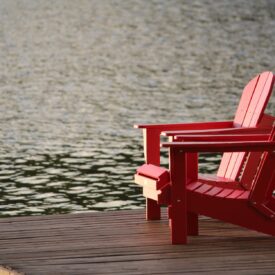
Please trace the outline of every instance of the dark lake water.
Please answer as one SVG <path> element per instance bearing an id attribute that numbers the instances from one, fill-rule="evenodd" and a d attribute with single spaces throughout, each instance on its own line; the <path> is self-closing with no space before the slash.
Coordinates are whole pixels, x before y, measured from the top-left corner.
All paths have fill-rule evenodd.
<path id="1" fill-rule="evenodd" d="M 133 183 L 133 175 L 136 167 L 143 162 L 142 137 L 139 131 L 132 128 L 133 123 L 179 122 L 232 119 L 244 85 L 256 74 L 266 70 L 275 70 L 275 1 L 239 1 L 198 1 L 144 1 L 84 1 L 62 0 L 56 1 L 0 0 L 0 160 L 0 216 L 29 215 L 136 208 L 143 207 L 144 203 L 141 192 Z M 217 168 L 218 156 L 202 156 L 201 172 L 212 172 Z M 268 111 L 273 113 L 275 102 L 272 98 Z"/>

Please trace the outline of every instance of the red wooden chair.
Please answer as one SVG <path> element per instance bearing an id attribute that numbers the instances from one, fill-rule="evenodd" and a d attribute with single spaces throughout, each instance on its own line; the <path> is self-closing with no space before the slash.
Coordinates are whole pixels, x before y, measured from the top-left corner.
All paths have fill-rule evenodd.
<path id="1" fill-rule="evenodd" d="M 225 221 L 270 235 L 275 236 L 275 198 L 274 194 L 275 186 L 275 125 L 269 135 L 262 135 L 256 136 L 246 135 L 239 137 L 234 136 L 218 137 L 209 136 L 211 141 L 173 142 L 163 143 L 162 147 L 168 147 L 170 151 L 170 171 L 153 165 L 147 165 L 139 170 L 145 169 L 151 180 L 148 184 L 155 185 L 156 190 L 162 186 L 166 186 L 166 190 L 161 196 L 161 202 L 169 205 L 169 215 L 172 233 L 172 244 L 182 244 L 186 243 L 188 234 L 193 235 L 198 235 L 197 213 Z M 200 179 L 197 174 L 190 178 L 188 174 L 188 154 L 195 152 L 249 152 L 248 159 L 253 156 L 253 152 L 261 152 L 262 156 L 259 165 L 252 171 L 248 165 L 248 161 L 244 164 L 243 171 L 238 181 L 230 180 L 226 182 L 222 180 L 217 180 L 213 181 Z M 253 174 L 249 187 L 243 186 L 243 179 L 248 174 Z M 231 139 L 236 141 L 225 141 Z M 206 136 L 203 139 L 207 140 Z"/>
<path id="2" fill-rule="evenodd" d="M 144 195 L 156 201 L 160 204 L 168 205 L 168 213 L 172 234 L 172 244 L 185 244 L 187 241 L 187 235 L 198 235 L 198 214 L 207 216 L 225 221 L 270 235 L 275 236 L 275 198 L 274 194 L 275 186 L 275 126 L 273 126 L 270 134 L 249 135 L 201 136 L 185 136 L 185 142 L 171 142 L 163 143 L 162 146 L 169 148 L 169 170 L 150 164 L 145 164 L 138 169 L 135 177 L 137 182 L 143 186 Z M 189 154 L 200 152 L 249 152 L 240 177 L 237 181 L 220 178 L 212 179 L 200 177 L 192 171 L 198 171 L 198 161 L 195 165 L 192 158 L 192 166 L 190 166 L 189 159 Z M 261 152 L 261 158 L 258 166 L 252 170 L 249 166 L 249 159 L 254 157 L 255 152 Z M 247 178 L 248 173 L 252 183 L 248 186 L 244 186 L 243 179 Z M 189 142 L 193 139 L 197 140 Z"/>
<path id="3" fill-rule="evenodd" d="M 160 134 L 166 130 L 166 135 L 172 136 L 185 134 L 186 135 L 203 135 L 219 135 L 232 134 L 237 135 L 239 134 L 268 133 L 274 120 L 271 116 L 264 114 L 265 107 L 271 94 L 274 82 L 274 77 L 272 72 L 264 72 L 251 80 L 244 89 L 235 117 L 233 121 L 213 122 L 189 123 L 179 124 L 137 125 L 134 127 L 143 129 L 144 139 L 144 151 L 146 164 L 160 165 Z M 216 179 L 223 178 L 224 181 L 229 180 L 235 180 L 239 177 L 243 163 L 247 155 L 244 151 L 236 153 L 224 153 Z M 156 200 L 155 194 L 150 197 L 148 189 L 145 185 L 143 189 L 146 197 L 146 216 L 148 220 L 160 219 L 160 201 Z M 188 155 L 188 163 L 189 167 L 196 167 L 197 156 L 196 152 Z M 260 159 L 260 154 L 256 153 L 248 161 L 247 167 L 254 167 Z M 191 178 L 197 174 L 197 170 L 192 169 L 188 169 Z M 250 177 L 247 177 L 243 184 L 251 184 Z M 141 182 L 137 174 L 136 179 L 136 183 L 143 185 L 143 180 Z M 158 189 L 159 193 L 165 193 L 165 187 L 162 192 Z M 196 220 L 195 215 L 193 220 Z"/>

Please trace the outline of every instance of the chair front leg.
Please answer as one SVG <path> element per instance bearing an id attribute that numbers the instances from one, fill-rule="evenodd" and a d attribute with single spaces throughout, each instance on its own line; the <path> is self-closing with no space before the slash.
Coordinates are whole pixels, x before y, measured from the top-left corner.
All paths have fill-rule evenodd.
<path id="1" fill-rule="evenodd" d="M 170 148 L 170 153 L 169 162 L 171 177 L 171 191 L 170 220 L 172 236 L 172 244 L 187 244 L 187 212 L 186 191 L 187 175 L 186 171 L 187 165 L 187 154 L 175 148 Z"/>
<path id="2" fill-rule="evenodd" d="M 144 155 L 146 164 L 153 164 L 159 166 L 160 164 L 160 130 L 156 129 L 143 129 L 144 143 Z M 161 210 L 160 205 L 158 205 L 156 201 L 146 198 L 146 219 L 149 220 L 160 220 L 161 218 Z"/>

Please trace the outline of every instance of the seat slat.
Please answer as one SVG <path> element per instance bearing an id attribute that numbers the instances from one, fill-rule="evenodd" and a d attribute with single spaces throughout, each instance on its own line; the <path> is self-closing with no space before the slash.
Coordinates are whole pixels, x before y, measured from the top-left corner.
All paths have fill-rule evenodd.
<path id="1" fill-rule="evenodd" d="M 193 191 L 203 185 L 203 183 L 201 182 L 193 182 L 189 184 L 188 183 L 187 189 L 191 191 Z"/>
<path id="2" fill-rule="evenodd" d="M 228 199 L 235 199 L 242 195 L 245 191 L 243 190 L 235 190 L 235 191 L 231 193 L 231 194 L 226 197 Z"/>
<path id="3" fill-rule="evenodd" d="M 238 195 L 238 199 L 242 199 L 247 200 L 249 198 L 250 192 L 251 191 L 244 191 L 246 192 L 242 192 L 244 193 L 239 196 Z"/>
<path id="4" fill-rule="evenodd" d="M 212 189 L 205 193 L 205 194 L 210 196 L 214 196 L 221 192 L 223 189 L 224 188 L 218 187 L 213 187 Z"/>
<path id="5" fill-rule="evenodd" d="M 195 192 L 202 194 L 206 193 L 207 192 L 213 188 L 213 186 L 207 184 L 203 184 L 203 185 L 195 190 Z"/>
<path id="6" fill-rule="evenodd" d="M 232 189 L 224 189 L 224 190 L 216 195 L 216 197 L 225 198 L 229 195 L 235 191 Z"/>

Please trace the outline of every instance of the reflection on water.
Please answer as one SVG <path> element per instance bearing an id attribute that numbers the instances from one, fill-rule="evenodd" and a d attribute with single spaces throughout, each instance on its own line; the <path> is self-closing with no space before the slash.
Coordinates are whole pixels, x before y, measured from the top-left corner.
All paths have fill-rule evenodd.
<path id="1" fill-rule="evenodd" d="M 139 190 L 133 183 L 134 169 L 143 162 L 141 133 L 131 127 L 138 122 L 171 122 L 232 119 L 243 86 L 254 75 L 265 70 L 274 70 L 275 20 L 275 1 L 213 1 L 110 1 L 83 1 L 1 0 L 0 5 L 0 126 L 0 196 L 1 216 L 29 215 L 112 209 L 130 209 L 143 206 L 144 202 Z M 218 157 L 203 156 L 201 170 L 205 172 L 212 172 L 216 169 Z M 269 108 L 273 111 L 274 99 Z"/>

